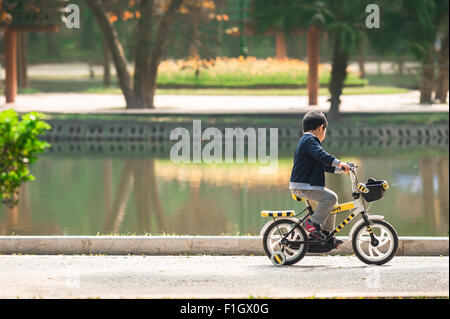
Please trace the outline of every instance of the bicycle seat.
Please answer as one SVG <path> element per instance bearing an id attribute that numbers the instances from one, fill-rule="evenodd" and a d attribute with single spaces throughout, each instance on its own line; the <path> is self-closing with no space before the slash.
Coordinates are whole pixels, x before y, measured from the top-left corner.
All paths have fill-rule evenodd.
<path id="1" fill-rule="evenodd" d="M 292 198 L 297 201 L 304 201 L 304 199 L 300 197 L 296 196 L 298 195 L 292 194 Z"/>

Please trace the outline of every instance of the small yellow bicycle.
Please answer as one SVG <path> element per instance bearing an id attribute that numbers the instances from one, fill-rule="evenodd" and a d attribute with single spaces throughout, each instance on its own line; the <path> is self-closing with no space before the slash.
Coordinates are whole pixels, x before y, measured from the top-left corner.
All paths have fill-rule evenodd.
<path id="1" fill-rule="evenodd" d="M 378 215 L 369 215 L 368 211 L 372 203 L 384 197 L 389 186 L 388 182 L 384 180 L 375 180 L 370 178 L 367 183 L 359 183 L 357 177 L 357 166 L 352 163 L 348 163 L 351 168 L 349 173 L 352 183 L 352 194 L 354 201 L 336 205 L 330 214 L 335 214 L 345 212 L 350 212 L 349 216 L 327 236 L 325 240 L 312 239 L 302 225 L 303 221 L 314 213 L 310 202 L 293 194 L 293 199 L 305 202 L 306 208 L 297 215 L 294 210 L 278 211 L 261 211 L 261 217 L 272 217 L 272 219 L 264 225 L 261 231 L 264 250 L 266 254 L 276 266 L 295 264 L 301 260 L 307 252 L 314 253 L 325 253 L 334 249 L 333 236 L 341 230 L 357 215 L 361 214 L 362 218 L 351 229 L 349 237 L 352 241 L 352 247 L 357 257 L 364 263 L 379 265 L 385 264 L 393 258 L 398 248 L 398 236 L 394 227 L 384 220 L 384 216 Z M 300 216 L 307 211 L 304 217 Z"/>

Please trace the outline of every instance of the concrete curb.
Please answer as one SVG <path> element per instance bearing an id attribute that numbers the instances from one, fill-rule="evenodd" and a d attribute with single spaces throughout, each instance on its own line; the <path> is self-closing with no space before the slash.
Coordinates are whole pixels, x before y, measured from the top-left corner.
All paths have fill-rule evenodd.
<path id="1" fill-rule="evenodd" d="M 80 255 L 98 254 L 115 255 L 125 255 L 129 254 L 140 255 L 166 255 L 197 254 L 234 255 L 264 255 L 261 237 L 243 236 L 115 236 L 0 236 L 0 254 L 22 254 L 53 255 L 62 254 L 71 255 L 75 254 Z M 400 237 L 397 256 L 449 256 L 449 237 Z M 343 245 L 328 254 L 335 255 L 353 254 L 351 241 L 346 237 L 337 237 L 345 241 Z"/>

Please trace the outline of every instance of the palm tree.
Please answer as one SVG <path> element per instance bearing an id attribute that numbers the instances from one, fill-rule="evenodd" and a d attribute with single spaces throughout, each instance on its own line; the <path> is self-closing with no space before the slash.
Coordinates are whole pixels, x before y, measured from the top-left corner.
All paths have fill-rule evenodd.
<path id="1" fill-rule="evenodd" d="M 382 13 L 381 18 L 382 28 L 378 31 L 374 32 L 369 38 L 373 47 L 378 50 L 385 51 L 392 51 L 397 47 L 401 46 L 407 51 L 412 53 L 422 65 L 421 72 L 420 95 L 420 103 L 432 103 L 432 94 L 434 86 L 436 52 L 435 51 L 435 43 L 440 34 L 448 34 L 448 18 L 449 0 L 399 0 L 395 1 L 381 0 Z M 445 75 L 439 77 L 442 81 L 446 80 Z M 445 49 L 443 53 L 445 56 Z"/>
<path id="2" fill-rule="evenodd" d="M 256 30 L 264 32 L 271 28 L 281 29 L 285 31 L 289 31 L 295 29 L 308 29 L 312 26 L 316 26 L 322 31 L 327 33 L 333 49 L 331 78 L 329 85 L 329 89 L 331 97 L 330 113 L 331 117 L 337 118 L 339 114 L 340 99 L 347 74 L 347 68 L 350 58 L 357 50 L 367 30 L 365 26 L 365 22 L 367 15 L 366 8 L 370 1 L 362 0 L 355 1 L 349 0 L 282 0 L 278 1 L 262 0 L 258 0 L 253 2 L 253 18 Z"/>

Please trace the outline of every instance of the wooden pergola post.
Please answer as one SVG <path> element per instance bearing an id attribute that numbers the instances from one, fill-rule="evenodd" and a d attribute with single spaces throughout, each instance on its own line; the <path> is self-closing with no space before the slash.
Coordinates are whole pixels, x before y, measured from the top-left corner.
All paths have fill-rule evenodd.
<path id="1" fill-rule="evenodd" d="M 286 41 L 284 32 L 280 31 L 277 31 L 275 35 L 276 39 L 276 57 L 278 60 L 282 60 L 286 59 Z"/>
<path id="2" fill-rule="evenodd" d="M 319 53 L 319 31 L 316 26 L 312 26 L 308 31 L 307 36 L 307 49 L 308 71 L 308 76 L 307 85 L 308 91 L 309 105 L 318 105 L 319 76 L 318 78 Z"/>
<path id="3" fill-rule="evenodd" d="M 5 91 L 6 103 L 13 103 L 15 100 L 17 92 L 17 31 L 6 28 L 4 33 L 5 49 L 5 74 L 6 72 L 5 81 Z"/>
<path id="4" fill-rule="evenodd" d="M 17 68 L 18 78 L 18 89 L 25 89 L 29 87 L 29 82 L 27 74 L 28 74 L 27 69 L 27 34 L 24 30 L 23 32 L 17 32 L 17 53 L 18 64 Z"/>

